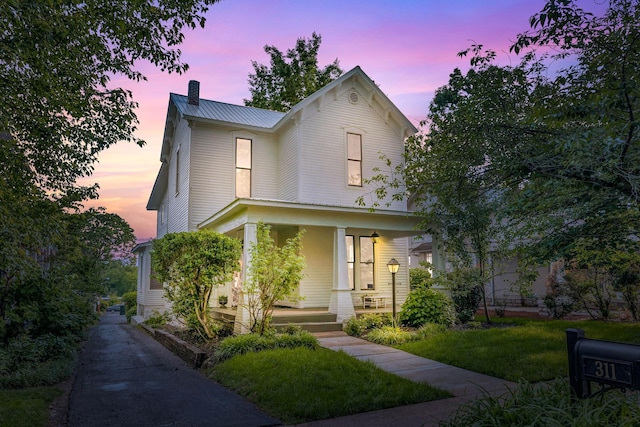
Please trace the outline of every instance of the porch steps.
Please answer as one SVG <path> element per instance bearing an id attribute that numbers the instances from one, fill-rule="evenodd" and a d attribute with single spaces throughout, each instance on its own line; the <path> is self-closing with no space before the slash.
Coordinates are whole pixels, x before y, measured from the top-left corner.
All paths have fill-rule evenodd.
<path id="1" fill-rule="evenodd" d="M 281 330 L 285 328 L 290 324 L 298 325 L 303 329 L 310 332 L 321 332 L 342 331 L 342 324 L 336 321 L 336 314 L 326 313 L 314 313 L 304 314 L 300 313 L 298 314 L 281 314 L 273 316 L 272 323 L 276 329 Z"/>

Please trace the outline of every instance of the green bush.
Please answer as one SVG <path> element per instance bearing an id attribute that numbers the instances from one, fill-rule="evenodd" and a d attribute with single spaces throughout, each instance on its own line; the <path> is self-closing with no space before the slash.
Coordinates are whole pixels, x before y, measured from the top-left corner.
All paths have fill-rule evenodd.
<path id="1" fill-rule="evenodd" d="M 223 340 L 214 354 L 215 360 L 220 361 L 225 360 L 235 356 L 252 352 L 256 352 L 270 349 L 306 347 L 314 350 L 318 345 L 317 340 L 313 335 L 306 331 L 301 331 L 293 334 L 289 333 L 265 335 L 259 335 L 254 333 L 230 337 Z"/>
<path id="2" fill-rule="evenodd" d="M 454 316 L 451 301 L 448 296 L 441 292 L 427 288 L 417 288 L 410 292 L 403 306 L 400 315 L 400 320 L 402 324 L 413 327 L 419 327 L 426 323 L 435 323 L 449 325 L 453 323 Z"/>
<path id="3" fill-rule="evenodd" d="M 635 426 L 640 425 L 640 407 L 636 393 L 625 394 L 618 391 L 610 391 L 597 398 L 585 399 L 575 399 L 571 397 L 568 381 L 562 378 L 543 385 L 522 383 L 501 398 L 486 395 L 463 406 L 446 422 L 441 423 L 440 427 L 479 426 Z"/>
<path id="4" fill-rule="evenodd" d="M 0 345 L 0 388 L 11 388 L 54 384 L 68 378 L 73 371 L 76 345 L 76 340 L 72 337 L 61 337 L 48 334 L 34 339 L 27 336 L 17 337 L 5 345 Z"/>
<path id="5" fill-rule="evenodd" d="M 397 345 L 416 340 L 417 339 L 417 335 L 407 331 L 402 330 L 401 328 L 390 326 L 383 326 L 383 327 L 371 330 L 366 336 L 367 340 L 379 344 L 390 346 Z"/>
<path id="6" fill-rule="evenodd" d="M 387 313 L 372 313 L 359 316 L 355 316 L 349 319 L 343 326 L 343 331 L 349 335 L 359 337 L 364 335 L 371 330 L 385 326 L 391 326 L 392 324 L 391 314 Z"/>
<path id="7" fill-rule="evenodd" d="M 447 326 L 442 324 L 430 323 L 426 323 L 419 327 L 419 328 L 416 332 L 416 340 L 422 340 L 431 338 L 437 335 L 442 333 L 447 330 Z"/>
<path id="8" fill-rule="evenodd" d="M 409 270 L 410 280 L 410 290 L 413 290 L 422 287 L 426 288 L 431 287 L 433 280 L 430 272 L 423 268 L 412 268 Z"/>
<path id="9" fill-rule="evenodd" d="M 449 288 L 458 320 L 462 323 L 467 323 L 473 319 L 482 299 L 484 289 L 482 283 L 482 279 L 477 269 L 464 270 L 460 269 L 450 273 Z"/>
<path id="10" fill-rule="evenodd" d="M 131 318 L 137 314 L 137 292 L 134 291 L 126 293 L 121 297 L 125 305 L 125 313 L 127 321 L 130 322 Z"/>

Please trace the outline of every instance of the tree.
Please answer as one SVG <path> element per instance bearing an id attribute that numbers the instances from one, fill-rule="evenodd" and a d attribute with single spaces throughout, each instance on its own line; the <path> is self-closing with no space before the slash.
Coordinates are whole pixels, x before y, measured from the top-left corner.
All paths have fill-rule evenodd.
<path id="1" fill-rule="evenodd" d="M 165 71 L 182 73 L 188 66 L 180 62 L 180 51 L 174 48 L 184 40 L 183 30 L 205 25 L 203 15 L 216 0 L 187 0 L 178 2 L 171 0 L 143 1 L 131 3 L 108 0 L 92 0 L 81 2 L 51 2 L 38 0 L 29 2 L 9 1 L 0 4 L 0 16 L 3 23 L 0 33 L 0 85 L 4 89 L 0 111 L 0 130 L 9 136 L 16 154 L 25 158 L 31 170 L 33 182 L 60 197 L 72 191 L 77 178 L 90 175 L 99 152 L 120 141 L 144 143 L 133 135 L 138 122 L 134 111 L 137 106 L 128 90 L 109 87 L 113 76 L 123 76 L 137 82 L 146 78 L 133 67 L 141 61 L 148 61 Z M 85 188 L 81 196 L 96 195 Z"/>
<path id="2" fill-rule="evenodd" d="M 110 294 L 114 293 L 120 296 L 128 292 L 136 291 L 137 279 L 137 267 L 128 261 L 121 259 L 116 259 L 109 262 L 106 266 L 104 273 L 104 282 L 107 288 L 107 292 Z"/>
<path id="3" fill-rule="evenodd" d="M 282 247 L 277 246 L 270 234 L 270 226 L 258 222 L 257 229 L 257 242 L 250 247 L 251 262 L 244 291 L 248 294 L 248 308 L 250 319 L 249 329 L 262 335 L 269 329 L 271 316 L 276 302 L 285 300 L 296 301 L 300 298 L 293 294 L 303 276 L 303 270 L 306 265 L 304 256 L 300 254 L 302 238 L 305 230 L 297 233 L 295 237 L 288 239 Z"/>
<path id="4" fill-rule="evenodd" d="M 214 287 L 230 281 L 233 277 L 233 273 L 239 269 L 239 262 L 242 252 L 241 241 L 209 230 L 203 230 L 195 232 L 169 233 L 153 242 L 152 267 L 158 280 L 165 283 L 165 295 L 172 304 L 172 311 L 203 336 L 212 338 L 216 335 L 209 309 L 209 301 Z"/>
<path id="5" fill-rule="evenodd" d="M 289 111 L 293 106 L 340 76 L 344 72 L 339 66 L 338 59 L 323 68 L 319 68 L 317 56 L 322 37 L 314 32 L 311 39 L 299 38 L 294 48 L 287 50 L 286 55 L 274 46 L 266 45 L 263 50 L 270 56 L 270 67 L 252 60 L 252 63 L 255 73 L 249 75 L 249 80 L 251 99 L 244 99 L 245 105 L 255 107 L 285 112 Z"/>
<path id="6" fill-rule="evenodd" d="M 79 178 L 89 176 L 99 153 L 119 141 L 144 143 L 133 135 L 136 128 L 135 104 L 130 92 L 111 84 L 111 79 L 121 77 L 137 81 L 146 78 L 134 67 L 142 61 L 147 61 L 169 72 L 184 72 L 188 66 L 180 62 L 180 51 L 174 48 L 183 41 L 183 30 L 204 25 L 204 12 L 218 0 L 154 1 L 124 2 L 108 0 L 91 0 L 82 2 L 20 1 L 11 0 L 0 3 L 0 86 L 3 90 L 0 108 L 0 314 L 0 331 L 5 340 L 20 333 L 35 333 L 40 314 L 43 326 L 55 312 L 71 317 L 82 311 L 73 303 L 86 288 L 99 282 L 99 261 L 108 261 L 113 247 L 101 246 L 109 236 L 97 235 L 102 253 L 78 233 L 91 230 L 99 234 L 109 225 L 99 223 L 103 219 L 126 233 L 127 226 L 102 212 L 78 213 L 83 200 L 97 197 L 97 186 L 79 187 L 76 183 Z M 54 320 L 47 323 L 63 330 L 69 319 Z M 92 224 L 87 222 L 91 217 L 98 222 Z M 97 258 L 89 260 L 92 251 Z"/>

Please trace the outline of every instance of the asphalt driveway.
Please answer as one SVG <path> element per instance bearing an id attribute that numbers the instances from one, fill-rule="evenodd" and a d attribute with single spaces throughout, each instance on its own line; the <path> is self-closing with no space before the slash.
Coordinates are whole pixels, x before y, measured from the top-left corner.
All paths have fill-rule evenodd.
<path id="1" fill-rule="evenodd" d="M 274 426 L 282 423 L 258 409 L 249 401 L 208 379 L 192 368 L 145 333 L 126 323 L 125 317 L 115 313 L 109 313 L 101 317 L 100 323 L 90 330 L 90 336 L 81 355 L 80 364 L 70 396 L 69 427 L 116 426 L 158 427 L 167 426 L 193 427 L 200 426 Z"/>

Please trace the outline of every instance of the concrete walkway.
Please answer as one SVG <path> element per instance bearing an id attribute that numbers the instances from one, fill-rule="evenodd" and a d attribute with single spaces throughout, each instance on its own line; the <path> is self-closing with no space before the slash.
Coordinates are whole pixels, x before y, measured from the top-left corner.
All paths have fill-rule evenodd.
<path id="1" fill-rule="evenodd" d="M 515 383 L 448 365 L 413 355 L 409 353 L 349 336 L 343 332 L 314 333 L 321 346 L 336 351 L 342 351 L 358 359 L 371 361 L 381 369 L 416 382 L 425 382 L 435 387 L 446 390 L 453 394 L 452 398 L 376 411 L 301 424 L 299 426 L 310 427 L 377 426 L 438 426 L 439 421 L 448 419 L 453 412 L 462 404 L 483 394 L 500 395 L 515 387 Z"/>

